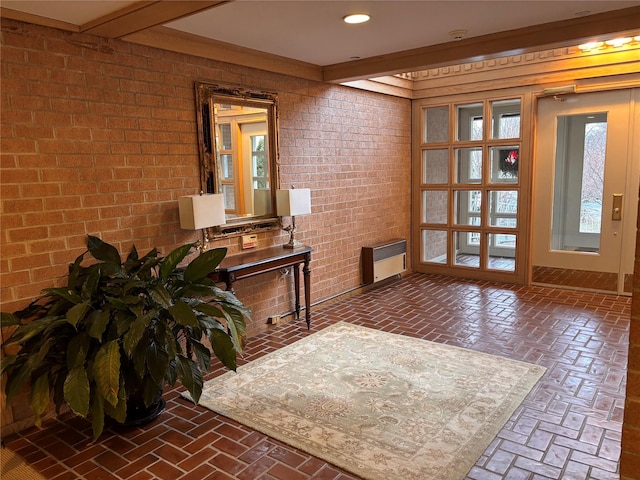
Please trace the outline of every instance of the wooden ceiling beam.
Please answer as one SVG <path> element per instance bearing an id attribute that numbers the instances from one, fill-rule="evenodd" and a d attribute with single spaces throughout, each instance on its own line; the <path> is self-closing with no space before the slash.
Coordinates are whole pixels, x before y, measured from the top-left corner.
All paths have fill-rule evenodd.
<path id="1" fill-rule="evenodd" d="M 160 25 L 212 8 L 228 3 L 233 0 L 160 0 L 158 1 L 141 1 L 81 26 L 80 31 L 108 38 L 118 38 Z"/>
<path id="2" fill-rule="evenodd" d="M 319 66 L 280 56 L 202 37 L 162 26 L 158 26 L 126 36 L 123 40 L 128 42 L 219 61 L 260 69 L 267 71 L 318 81 L 322 81 L 322 68 Z"/>
<path id="3" fill-rule="evenodd" d="M 79 32 L 81 28 L 77 25 L 28 13 L 4 7 L 0 7 L 0 18 L 4 18 L 48 27 L 55 28 L 66 31 L 75 32 Z"/>
<path id="4" fill-rule="evenodd" d="M 567 20 L 554 22 L 476 37 L 441 44 L 382 55 L 349 62 L 344 62 L 323 67 L 323 78 L 324 82 L 337 83 L 365 79 L 373 77 L 428 69 L 447 65 L 471 62 L 563 46 L 576 45 L 601 36 L 622 32 L 634 32 L 638 36 L 640 29 L 640 6 Z"/>

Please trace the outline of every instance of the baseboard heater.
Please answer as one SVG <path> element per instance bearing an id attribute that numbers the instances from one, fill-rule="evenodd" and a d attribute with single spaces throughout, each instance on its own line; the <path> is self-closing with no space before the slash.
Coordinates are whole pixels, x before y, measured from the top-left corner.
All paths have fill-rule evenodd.
<path id="1" fill-rule="evenodd" d="M 377 282 L 406 271 L 406 240 L 402 239 L 395 239 L 388 241 L 379 243 L 374 245 L 362 247 L 363 283 L 368 284 Z"/>

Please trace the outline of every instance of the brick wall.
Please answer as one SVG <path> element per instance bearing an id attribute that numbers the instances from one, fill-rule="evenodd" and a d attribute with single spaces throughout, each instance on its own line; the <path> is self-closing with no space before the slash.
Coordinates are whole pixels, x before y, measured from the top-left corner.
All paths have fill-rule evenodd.
<path id="1" fill-rule="evenodd" d="M 635 480 L 640 479 L 640 215 L 637 224 L 635 264 L 634 270 L 633 295 L 631 308 L 630 337 L 627 382 L 624 418 L 622 437 L 622 448 L 620 469 L 621 473 L 621 480 Z"/>
<path id="2" fill-rule="evenodd" d="M 198 159 L 194 99 L 194 80 L 212 80 L 279 92 L 280 172 L 282 185 L 312 189 L 312 215 L 298 218 L 298 238 L 314 247 L 311 265 L 313 303 L 357 287 L 361 283 L 359 247 L 391 238 L 409 238 L 410 210 L 410 104 L 408 100 L 304 80 L 147 47 L 2 19 L 1 82 L 1 163 L 0 306 L 4 312 L 22 308 L 44 288 L 59 285 L 69 263 L 85 250 L 87 234 L 96 235 L 127 252 L 133 243 L 143 253 L 156 246 L 165 254 L 177 245 L 197 239 L 197 234 L 178 228 L 177 197 L 199 191 Z M 254 311 L 250 334 L 264 329 L 268 314 L 290 312 L 293 301 L 292 279 L 273 273 L 236 283 L 237 296 Z M 259 247 L 285 243 L 286 233 L 272 232 L 259 234 Z M 240 249 L 238 237 L 214 242 L 236 253 Z M 3 424 L 20 421 L 24 415 L 3 411 Z"/>

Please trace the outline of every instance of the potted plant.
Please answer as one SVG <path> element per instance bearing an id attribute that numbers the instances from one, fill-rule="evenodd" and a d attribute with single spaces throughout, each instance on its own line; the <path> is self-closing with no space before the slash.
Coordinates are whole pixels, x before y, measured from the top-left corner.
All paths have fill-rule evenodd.
<path id="1" fill-rule="evenodd" d="M 225 247 L 203 252 L 182 269 L 180 265 L 195 245 L 187 244 L 177 248 L 164 257 L 154 249 L 140 258 L 134 245 L 123 263 L 116 248 L 94 236 L 88 236 L 88 251 L 79 256 L 69 267 L 66 287 L 45 289 L 41 296 L 24 309 L 14 313 L 1 313 L 1 327 L 18 326 L 4 344 L 17 346 L 17 353 L 2 359 L 2 375 L 6 375 L 6 401 L 8 406 L 27 383 L 30 387 L 31 406 L 37 426 L 52 397 L 58 414 L 64 404 L 77 415 L 91 419 L 95 440 L 102 434 L 107 417 L 121 423 L 137 423 L 156 417 L 164 408 L 161 392 L 165 384 L 174 385 L 179 380 L 197 404 L 202 391 L 203 374 L 209 371 L 212 351 L 227 368 L 236 370 L 236 353 L 241 353 L 246 339 L 245 318 L 249 318 L 249 311 L 232 293 L 218 288 L 208 276 L 226 255 Z M 96 260 L 87 266 L 82 265 L 87 252 Z"/>

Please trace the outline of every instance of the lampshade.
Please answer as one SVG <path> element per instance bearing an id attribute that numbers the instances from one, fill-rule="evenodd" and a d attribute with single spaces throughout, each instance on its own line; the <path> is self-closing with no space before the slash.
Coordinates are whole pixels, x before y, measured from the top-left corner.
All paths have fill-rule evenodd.
<path id="1" fill-rule="evenodd" d="M 301 188 L 303 189 L 290 189 L 276 190 L 277 216 L 294 216 L 307 214 L 311 214 L 311 202 L 310 189 Z"/>
<path id="2" fill-rule="evenodd" d="M 180 226 L 184 229 L 195 230 L 226 224 L 224 201 L 223 194 L 202 194 L 200 195 L 195 195 L 179 197 L 179 208 Z"/>
<path id="3" fill-rule="evenodd" d="M 254 200 L 254 215 L 265 215 L 273 213 L 272 207 L 271 190 L 267 188 L 256 188 L 253 190 Z"/>

